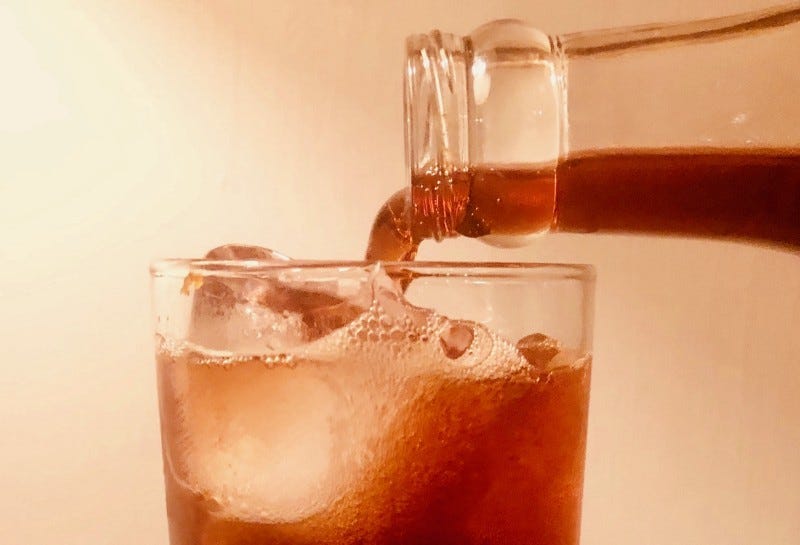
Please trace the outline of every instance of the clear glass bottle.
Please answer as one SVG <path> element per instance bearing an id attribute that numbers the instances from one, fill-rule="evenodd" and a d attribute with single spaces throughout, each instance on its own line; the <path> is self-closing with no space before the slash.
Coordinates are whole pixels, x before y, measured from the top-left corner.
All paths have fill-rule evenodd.
<path id="1" fill-rule="evenodd" d="M 680 24 L 656 25 L 551 36 L 515 19 L 492 22 L 463 37 L 437 31 L 408 38 L 405 78 L 406 153 L 411 188 L 395 194 L 377 216 L 367 257 L 387 259 L 412 258 L 421 239 L 466 235 L 501 245 L 520 245 L 531 235 L 547 232 L 617 232 L 735 239 L 800 249 L 800 3 L 753 13 Z"/>

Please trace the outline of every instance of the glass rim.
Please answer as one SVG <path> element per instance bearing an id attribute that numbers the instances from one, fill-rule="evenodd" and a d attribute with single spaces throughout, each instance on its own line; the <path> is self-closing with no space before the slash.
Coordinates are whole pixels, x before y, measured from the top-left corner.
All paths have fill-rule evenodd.
<path id="1" fill-rule="evenodd" d="M 395 270 L 412 271 L 427 276 L 488 278 L 525 278 L 549 280 L 575 280 L 583 282 L 593 282 L 596 278 L 595 266 L 588 264 L 525 262 L 480 262 L 458 261 L 381 261 L 359 260 L 272 260 L 250 259 L 222 260 L 199 258 L 169 258 L 153 260 L 149 267 L 151 278 L 184 278 L 190 273 L 199 276 L 248 277 L 275 271 L 334 271 L 343 273 L 366 269 L 378 264 L 390 271 Z"/>

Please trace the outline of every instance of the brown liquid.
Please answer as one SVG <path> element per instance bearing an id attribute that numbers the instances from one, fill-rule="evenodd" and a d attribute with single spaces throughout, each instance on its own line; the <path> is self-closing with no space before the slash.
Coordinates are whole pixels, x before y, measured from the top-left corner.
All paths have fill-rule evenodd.
<path id="1" fill-rule="evenodd" d="M 239 405 L 235 396 L 262 389 L 267 398 L 279 391 L 271 381 L 292 387 L 293 374 L 314 363 L 300 361 L 294 369 L 272 368 L 259 361 L 219 364 L 161 352 L 158 360 L 170 543 L 176 545 L 578 545 L 591 363 L 587 359 L 541 373 L 481 379 L 458 379 L 433 373 L 402 383 L 401 399 L 413 399 L 383 432 L 385 455 L 378 455 L 349 492 L 326 509 L 294 522 L 249 521 L 224 514 L 214 499 L 187 486 L 180 477 L 184 472 L 178 453 L 199 450 L 198 429 L 187 436 L 183 419 L 193 414 L 204 421 L 230 420 L 229 427 L 215 426 L 233 436 L 248 432 L 247 428 L 236 428 Z M 188 398 L 199 400 L 192 406 L 175 394 L 175 384 L 183 384 Z M 277 402 L 264 416 L 270 424 L 281 411 Z M 261 425 L 248 430 L 254 441 L 260 440 Z M 231 449 L 222 436 L 218 449 Z M 381 406 L 373 399 L 374 411 Z M 239 472 L 249 471 L 242 463 Z"/>
<path id="2" fill-rule="evenodd" d="M 800 150 L 738 150 L 684 149 L 680 150 L 620 150 L 589 152 L 565 159 L 556 166 L 485 168 L 465 173 L 441 187 L 439 175 L 418 176 L 413 181 L 412 213 L 406 214 L 405 194 L 399 192 L 382 208 L 375 220 L 367 252 L 367 259 L 413 259 L 420 241 L 431 238 L 437 209 L 448 209 L 440 201 L 450 199 L 448 229 L 439 229 L 438 237 L 460 235 L 476 237 L 492 234 L 513 235 L 550 231 L 642 234 L 727 239 L 800 249 Z"/>

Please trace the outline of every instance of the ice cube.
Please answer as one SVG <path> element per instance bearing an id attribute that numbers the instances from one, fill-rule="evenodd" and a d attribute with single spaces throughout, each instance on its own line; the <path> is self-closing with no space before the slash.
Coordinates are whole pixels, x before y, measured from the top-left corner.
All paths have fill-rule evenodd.
<path id="1" fill-rule="evenodd" d="M 205 258 L 211 260 L 259 260 L 268 261 L 272 260 L 289 261 L 290 258 L 276 251 L 258 246 L 229 244 L 214 248 L 207 253 Z"/>
<path id="2" fill-rule="evenodd" d="M 205 276 L 198 281 L 190 274 L 188 286 L 196 286 L 190 340 L 196 345 L 212 349 L 240 352 L 284 351 L 320 337 L 347 324 L 364 311 L 365 306 L 336 296 L 336 285 L 312 284 L 301 279 L 281 278 L 276 274 L 265 274 L 261 276 L 254 275 L 230 276 Z M 255 246 L 225 245 L 209 251 L 205 258 L 217 260 L 273 260 L 288 261 L 287 257 L 272 250 Z"/>
<path id="3" fill-rule="evenodd" d="M 249 276 L 236 277 L 206 275 L 192 283 L 195 288 L 192 313 L 192 320 L 188 337 L 193 344 L 211 349 L 244 352 L 256 352 L 273 349 L 279 349 L 302 342 L 304 335 L 301 317 L 277 312 L 259 303 L 270 296 L 272 285 L 268 280 Z M 213 249 L 206 254 L 206 259 L 217 260 L 288 260 L 285 256 L 271 250 L 255 246 L 225 245 Z"/>
<path id="4" fill-rule="evenodd" d="M 541 333 L 536 333 L 526 336 L 519 340 L 516 345 L 517 349 L 531 365 L 540 370 L 548 370 L 550 363 L 561 350 L 561 345 L 558 340 Z"/>
<path id="5" fill-rule="evenodd" d="M 455 359 L 461 357 L 471 345 L 475 336 L 472 325 L 462 322 L 455 321 L 448 324 L 441 332 L 439 338 L 441 346 L 446 356 L 451 359 Z"/>
<path id="6" fill-rule="evenodd" d="M 368 308 L 369 302 L 364 293 L 358 293 L 348 299 L 320 290 L 327 289 L 335 291 L 336 287 L 315 285 L 307 283 L 292 283 L 285 278 L 282 284 L 275 284 L 273 291 L 266 297 L 260 301 L 261 304 L 284 314 L 297 315 L 301 317 L 305 330 L 305 341 L 312 341 L 348 324 Z"/>
<path id="7" fill-rule="evenodd" d="M 176 362 L 171 368 L 171 383 L 178 407 L 180 440 L 173 441 L 174 451 L 170 453 L 174 471 L 187 487 L 201 494 L 225 516 L 244 520 L 283 521 L 298 520 L 326 508 L 340 495 L 343 476 L 339 428 L 348 425 L 341 420 L 351 415 L 344 405 L 346 401 L 330 378 L 313 365 L 281 366 L 268 367 L 261 361 L 251 359 L 229 364 L 204 364 Z"/>

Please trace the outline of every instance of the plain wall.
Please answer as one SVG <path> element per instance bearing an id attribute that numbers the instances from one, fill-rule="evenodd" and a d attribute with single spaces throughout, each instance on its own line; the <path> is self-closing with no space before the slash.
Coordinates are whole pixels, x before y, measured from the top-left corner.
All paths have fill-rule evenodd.
<path id="1" fill-rule="evenodd" d="M 167 542 L 150 325 L 147 265 L 155 257 L 199 255 L 217 244 L 235 241 L 267 245 L 293 256 L 312 258 L 359 258 L 376 208 L 404 182 L 401 90 L 403 38 L 435 27 L 462 33 L 494 17 L 521 17 L 550 32 L 709 16 L 769 5 L 769 1 L 731 0 L 727 2 L 608 0 L 547 2 L 534 0 L 253 2 L 171 1 L 66 2 L 0 1 L 0 325 L 3 353 L 0 388 L 0 544 L 133 544 Z M 526 249 L 502 252 L 466 240 L 424 247 L 421 257 L 590 262 L 598 269 L 594 379 L 584 525 L 584 544 L 795 544 L 800 542 L 800 334 L 800 257 L 722 243 L 557 235 L 542 239 Z"/>

